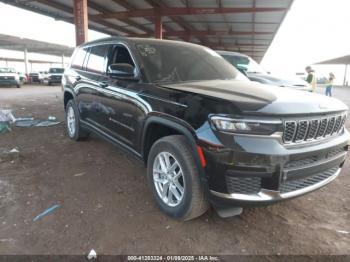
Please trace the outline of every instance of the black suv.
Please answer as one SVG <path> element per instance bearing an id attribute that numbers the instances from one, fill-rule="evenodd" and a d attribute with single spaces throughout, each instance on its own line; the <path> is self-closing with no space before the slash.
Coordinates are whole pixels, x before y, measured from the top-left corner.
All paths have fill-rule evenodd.
<path id="1" fill-rule="evenodd" d="M 239 213 L 242 207 L 269 204 L 299 196 L 324 186 L 338 176 L 345 159 L 349 142 L 349 134 L 344 127 L 348 107 L 338 100 L 324 96 L 277 87 L 260 85 L 249 80 L 211 49 L 190 43 L 163 40 L 128 38 L 108 38 L 81 45 L 75 49 L 70 67 L 66 70 L 62 79 L 68 136 L 75 140 L 86 138 L 89 132 L 93 132 L 132 153 L 146 164 L 149 183 L 155 199 L 160 209 L 170 216 L 187 220 L 200 215 L 208 209 L 210 202 L 223 215 L 231 208 L 233 213 Z"/>

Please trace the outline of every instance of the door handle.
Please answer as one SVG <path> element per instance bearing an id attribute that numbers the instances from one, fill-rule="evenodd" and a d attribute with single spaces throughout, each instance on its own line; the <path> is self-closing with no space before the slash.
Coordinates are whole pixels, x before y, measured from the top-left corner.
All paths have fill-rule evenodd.
<path id="1" fill-rule="evenodd" d="M 80 81 L 81 79 L 81 77 L 79 76 L 77 76 L 75 77 L 76 81 Z"/>
<path id="2" fill-rule="evenodd" d="M 107 82 L 100 82 L 99 85 L 100 87 L 105 88 L 109 85 L 108 84 Z"/>

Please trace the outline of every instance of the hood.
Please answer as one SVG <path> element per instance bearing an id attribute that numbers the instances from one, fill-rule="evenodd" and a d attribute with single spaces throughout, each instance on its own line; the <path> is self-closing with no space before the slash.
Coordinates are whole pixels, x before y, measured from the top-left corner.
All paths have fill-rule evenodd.
<path id="1" fill-rule="evenodd" d="M 165 84 L 160 86 L 164 87 L 221 99 L 233 102 L 236 107 L 243 113 L 259 115 L 292 115 L 301 114 L 305 115 L 344 111 L 348 109 L 346 105 L 337 99 L 327 97 L 323 95 L 274 86 L 264 85 L 250 81 L 230 80 L 212 80 L 208 81 L 200 81 L 172 84 Z"/>
<path id="2" fill-rule="evenodd" d="M 13 76 L 11 77 L 15 76 L 13 77 L 18 77 L 18 74 L 16 73 L 7 72 L 5 73 L 0 72 L 0 76 Z"/>

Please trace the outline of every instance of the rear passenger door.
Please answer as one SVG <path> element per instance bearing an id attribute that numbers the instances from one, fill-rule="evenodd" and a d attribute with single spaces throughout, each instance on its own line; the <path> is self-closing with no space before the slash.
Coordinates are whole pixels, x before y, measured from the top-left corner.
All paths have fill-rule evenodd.
<path id="1" fill-rule="evenodd" d="M 101 77 L 105 74 L 106 62 L 106 56 L 110 45 L 104 44 L 94 46 L 90 47 L 81 76 L 79 80 L 79 92 L 77 98 L 79 102 L 79 108 L 82 113 L 82 119 L 91 125 L 95 126 L 100 128 L 104 126 L 106 121 L 106 117 L 109 113 L 108 111 L 109 109 L 105 107 L 103 102 L 104 98 L 102 90 L 104 87 L 101 83 Z"/>

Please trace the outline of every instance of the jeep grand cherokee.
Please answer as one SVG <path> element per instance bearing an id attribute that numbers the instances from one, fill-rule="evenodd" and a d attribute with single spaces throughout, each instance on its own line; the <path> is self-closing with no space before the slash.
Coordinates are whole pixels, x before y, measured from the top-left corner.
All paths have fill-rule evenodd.
<path id="1" fill-rule="evenodd" d="M 64 105 L 66 112 L 67 132 L 70 139 L 79 140 L 87 137 L 89 132 L 93 132 L 130 152 L 145 163 L 150 187 L 156 202 L 161 210 L 170 216 L 186 220 L 199 216 L 207 210 L 210 203 L 220 211 L 235 207 L 264 205 L 293 198 L 315 190 L 327 184 L 338 176 L 343 165 L 349 144 L 349 135 L 344 126 L 348 108 L 337 99 L 278 87 L 266 86 L 249 81 L 213 50 L 195 44 L 162 40 L 129 38 L 108 38 L 84 44 L 75 49 L 70 67 L 66 70 L 62 81 L 64 93 Z"/>

